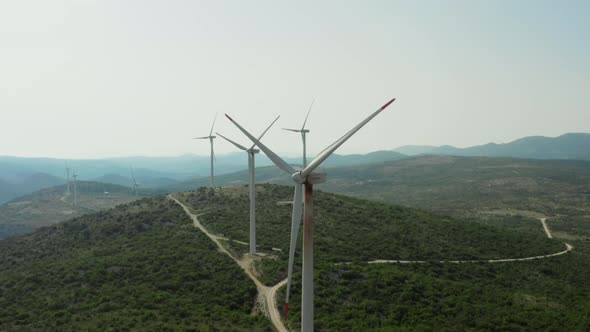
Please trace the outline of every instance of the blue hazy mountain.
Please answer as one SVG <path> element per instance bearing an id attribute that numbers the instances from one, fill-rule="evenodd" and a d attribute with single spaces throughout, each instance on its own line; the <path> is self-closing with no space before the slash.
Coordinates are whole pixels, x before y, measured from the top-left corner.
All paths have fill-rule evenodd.
<path id="1" fill-rule="evenodd" d="M 405 146 L 395 149 L 395 151 L 409 155 L 419 155 L 423 154 L 438 155 L 470 156 L 487 157 L 506 157 L 536 159 L 559 159 L 582 160 L 590 160 L 590 133 L 569 133 L 556 137 L 535 136 L 525 137 L 508 143 L 498 144 L 494 143 L 464 148 L 459 148 L 448 145 L 438 146 Z"/>
<path id="2" fill-rule="evenodd" d="M 69 160 L 68 164 L 78 175 L 79 180 L 89 180 L 129 186 L 132 184 L 130 167 L 133 166 L 136 179 L 141 186 L 149 188 L 169 187 L 179 182 L 208 176 L 210 171 L 210 156 L 183 155 L 174 157 L 130 157 L 99 159 Z M 65 160 L 48 158 L 29 158 L 5 156 L 0 156 L 0 203 L 7 201 L 15 197 L 41 189 L 64 183 L 66 175 L 65 166 Z M 378 151 L 363 155 L 358 154 L 348 155 L 332 155 L 324 164 L 328 166 L 346 166 L 405 158 L 402 154 L 392 151 Z M 228 174 L 247 169 L 247 154 L 236 152 L 217 156 L 215 166 L 216 175 Z M 262 154 L 258 154 L 256 162 L 259 167 L 272 165 L 269 159 Z M 301 158 L 284 158 L 291 163 L 298 166 L 301 162 Z M 40 177 L 39 174 L 45 174 L 47 178 Z"/>
<path id="3" fill-rule="evenodd" d="M 8 201 L 16 197 L 30 193 L 42 189 L 62 184 L 66 181 L 62 178 L 61 178 L 45 173 L 17 173 L 19 174 L 11 173 L 5 173 L 8 174 L 12 174 L 12 176 L 8 176 L 4 179 L 0 178 L 0 204 Z"/>

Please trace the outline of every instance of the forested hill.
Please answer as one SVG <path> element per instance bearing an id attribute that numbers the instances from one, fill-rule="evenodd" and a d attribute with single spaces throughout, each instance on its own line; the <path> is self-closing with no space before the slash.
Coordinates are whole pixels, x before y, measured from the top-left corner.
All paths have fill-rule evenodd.
<path id="1" fill-rule="evenodd" d="M 151 331 L 182 330 L 195 331 L 271 331 L 270 323 L 260 315 L 253 316 L 256 288 L 231 259 L 219 252 L 211 241 L 196 229 L 180 207 L 166 198 L 150 198 L 41 229 L 31 234 L 0 241 L 0 330 L 28 330 L 93 331 L 122 330 Z"/>
<path id="2" fill-rule="evenodd" d="M 396 206 L 317 191 L 314 194 L 314 228 L 318 259 L 333 263 L 348 261 L 366 261 L 379 259 L 426 260 L 478 259 L 492 259 L 510 257 L 521 257 L 563 250 L 564 246 L 558 241 L 547 239 L 540 227 L 534 234 L 488 226 L 434 214 L 423 210 Z M 201 222 L 214 232 L 236 240 L 247 242 L 249 216 L 247 186 L 210 189 L 202 188 L 195 192 L 176 195 L 196 211 L 202 212 Z M 292 206 L 293 186 L 257 185 L 257 210 L 258 244 L 266 248 L 281 248 L 285 253 L 288 249 Z"/>
<path id="3" fill-rule="evenodd" d="M 316 191 L 314 195 L 314 228 L 316 267 L 316 329 L 320 331 L 459 330 L 528 330 L 564 329 L 573 330 L 588 323 L 587 304 L 590 300 L 590 288 L 584 276 L 590 273 L 590 248 L 583 242 L 574 242 L 576 248 L 572 253 L 539 261 L 491 264 L 486 259 L 520 257 L 564 250 L 564 244 L 558 239 L 547 239 L 538 220 L 529 224 L 527 220 L 512 219 L 514 223 L 527 223 L 530 227 L 523 228 L 487 226 L 434 214 L 418 209 L 400 207 Z M 259 185 L 257 189 L 257 234 L 260 250 L 278 258 L 259 261 L 256 268 L 269 286 L 285 276 L 291 212 L 292 186 Z M 248 199 L 246 186 L 213 189 L 202 188 L 195 192 L 176 195 L 198 215 L 201 222 L 213 232 L 238 241 L 248 241 Z M 461 259 L 484 259 L 480 264 L 406 264 L 398 265 L 368 264 L 364 261 L 375 259 L 430 260 Z M 296 331 L 299 325 L 301 241 L 298 248 L 289 324 Z M 235 251 L 244 252 L 248 247 L 235 242 L 229 242 Z"/>
<path id="4" fill-rule="evenodd" d="M 572 253 L 535 262 L 518 262 L 493 266 L 486 260 L 548 254 L 565 250 L 561 240 L 547 238 L 538 223 L 534 229 L 508 229 L 460 220 L 412 208 L 401 207 L 316 191 L 314 195 L 314 224 L 316 244 L 316 326 L 318 331 L 400 329 L 487 330 L 496 325 L 506 330 L 526 325 L 536 330 L 557 327 L 573 330 L 585 323 L 583 311 L 590 298 L 585 276 L 590 272 L 587 246 L 577 241 Z M 40 229 L 27 235 L 0 240 L 0 330 L 125 330 L 272 331 L 271 325 L 258 309 L 256 288 L 236 263 L 219 251 L 212 241 L 195 228 L 181 207 L 165 196 L 144 199 Z M 257 230 L 260 256 L 254 262 L 257 276 L 267 285 L 273 285 L 286 276 L 293 186 L 257 185 Z M 193 192 L 175 194 L 211 232 L 227 239 L 222 242 L 232 254 L 240 256 L 248 250 L 248 192 L 245 186 L 220 188 L 202 188 Z M 290 327 L 297 330 L 300 287 L 300 245 L 295 270 Z M 375 259 L 420 259 L 431 263 L 415 265 L 367 265 L 366 261 Z M 483 260 L 479 263 L 449 266 L 436 261 L 450 259 Z"/>

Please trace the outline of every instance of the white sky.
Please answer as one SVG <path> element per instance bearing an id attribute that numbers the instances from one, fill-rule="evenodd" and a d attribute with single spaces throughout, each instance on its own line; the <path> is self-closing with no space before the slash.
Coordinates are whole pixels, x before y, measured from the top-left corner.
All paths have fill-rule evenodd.
<path id="1" fill-rule="evenodd" d="M 123 1 L 0 1 L 0 155 L 76 158 L 140 155 L 161 156 L 187 153 L 208 154 L 208 143 L 190 138 L 208 134 L 215 112 L 219 113 L 216 130 L 244 144 L 246 140 L 222 115 L 227 112 L 256 134 L 279 113 L 282 117 L 264 140 L 280 154 L 299 155 L 301 138 L 278 128 L 300 126 L 312 99 L 317 99 L 308 123 L 310 153 L 318 152 L 392 97 L 399 99 L 341 148 L 337 153 L 360 153 L 412 144 L 469 146 L 493 141 L 499 143 L 530 135 L 556 136 L 568 132 L 590 132 L 590 113 L 587 100 L 590 95 L 590 4 L 585 1 L 308 1 Z M 216 153 L 232 152 L 234 148 L 219 138 L 216 142 Z"/>

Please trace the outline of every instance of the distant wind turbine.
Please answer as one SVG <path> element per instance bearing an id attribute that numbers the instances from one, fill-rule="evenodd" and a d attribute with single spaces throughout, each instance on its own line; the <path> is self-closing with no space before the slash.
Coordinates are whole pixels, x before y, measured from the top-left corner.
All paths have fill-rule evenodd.
<path id="1" fill-rule="evenodd" d="M 248 154 L 249 178 L 249 188 L 250 210 L 250 230 L 249 253 L 253 255 L 256 254 L 256 230 L 255 207 L 255 198 L 256 194 L 255 185 L 255 154 L 260 152 L 259 150 L 254 148 L 256 144 L 253 144 L 249 149 L 233 141 L 228 138 L 217 132 L 215 133 L 238 148 L 244 151 Z M 258 138 L 259 141 L 266 133 L 279 118 L 279 115 L 264 131 Z"/>
<path id="2" fill-rule="evenodd" d="M 66 177 L 67 185 L 67 189 L 66 193 L 69 194 L 70 194 L 70 169 L 66 159 L 65 164 Z"/>
<path id="3" fill-rule="evenodd" d="M 310 130 L 306 129 L 305 128 L 306 123 L 312 108 L 315 101 L 316 100 L 313 100 L 309 108 L 301 129 L 295 129 L 283 128 L 283 130 L 291 131 L 293 132 L 297 132 L 301 134 L 303 145 L 303 166 L 301 167 L 305 168 L 307 166 L 306 149 L 306 134 L 310 132 Z"/>
<path id="4" fill-rule="evenodd" d="M 199 137 L 193 139 L 209 139 L 210 143 L 211 158 L 210 163 L 210 186 L 213 187 L 214 185 L 214 162 L 215 156 L 214 151 L 214 147 L 213 140 L 217 137 L 212 135 L 217 114 L 216 114 L 211 128 L 209 136 Z"/>
<path id="5" fill-rule="evenodd" d="M 137 196 L 137 187 L 139 187 L 139 185 L 136 180 L 134 173 L 133 167 L 131 165 L 130 168 L 133 183 L 132 184 L 132 191 L 134 196 Z"/>
<path id="6" fill-rule="evenodd" d="M 313 185 L 326 181 L 326 173 L 312 173 L 319 166 L 348 139 L 393 102 L 395 97 L 377 110 L 339 139 L 325 149 L 312 160 L 310 164 L 301 170 L 296 170 L 258 140 L 226 114 L 227 117 L 271 159 L 276 166 L 291 175 L 295 187 L 292 218 L 292 223 L 289 258 L 287 292 L 287 299 L 285 305 L 285 313 L 288 313 L 288 299 L 292 274 L 293 259 L 299 230 L 299 222 L 301 218 L 301 196 L 302 184 L 305 188 L 303 253 L 302 300 L 301 331 L 307 332 L 313 331 L 314 303 L 313 260 L 313 222 L 312 218 L 313 200 Z"/>
<path id="7" fill-rule="evenodd" d="M 75 170 L 71 170 L 73 171 L 73 173 L 72 177 L 74 181 L 73 182 L 74 200 L 74 206 L 77 206 L 77 180 L 78 174 L 76 174 Z"/>

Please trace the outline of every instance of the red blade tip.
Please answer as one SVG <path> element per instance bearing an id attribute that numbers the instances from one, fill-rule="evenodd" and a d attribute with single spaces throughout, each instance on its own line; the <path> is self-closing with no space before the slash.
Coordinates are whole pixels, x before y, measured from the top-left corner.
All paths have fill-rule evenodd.
<path id="1" fill-rule="evenodd" d="M 382 110 L 389 106 L 390 104 L 396 100 L 396 98 L 394 98 L 392 99 L 380 108 Z"/>

